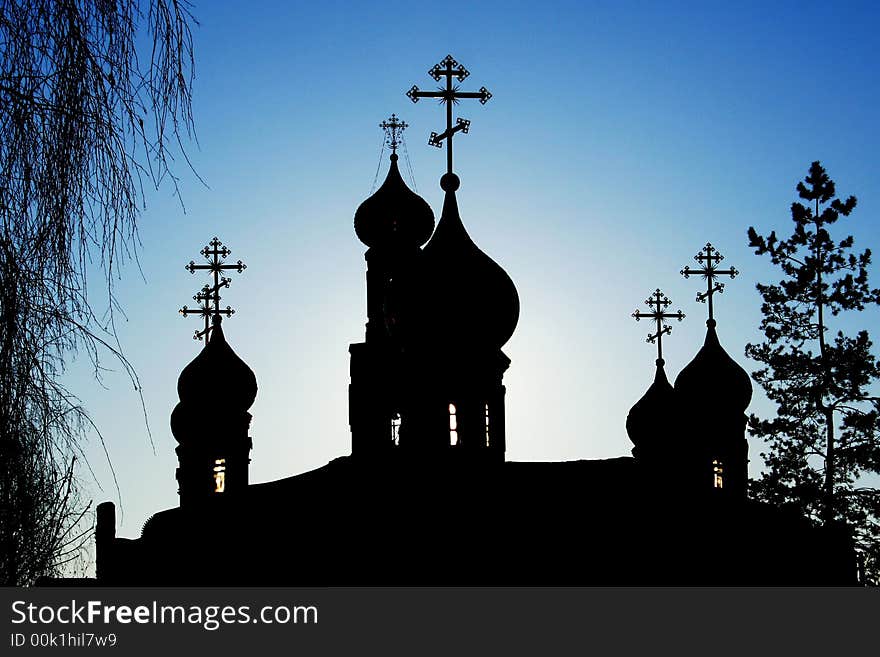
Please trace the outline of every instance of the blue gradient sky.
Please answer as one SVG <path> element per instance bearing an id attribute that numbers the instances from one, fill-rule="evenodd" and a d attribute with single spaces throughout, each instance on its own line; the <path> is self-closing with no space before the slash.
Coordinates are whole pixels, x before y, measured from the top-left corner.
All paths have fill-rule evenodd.
<path id="1" fill-rule="evenodd" d="M 141 224 L 143 280 L 134 265 L 126 268 L 117 290 L 129 318 L 118 331 L 126 353 L 138 371 L 156 448 L 153 454 L 136 392 L 119 371 L 106 374 L 103 387 L 92 382 L 84 361 L 71 370 L 71 381 L 104 434 L 120 483 L 124 512 L 120 534 L 134 537 L 151 512 L 177 505 L 174 446 L 167 421 L 176 399 L 176 377 L 201 346 L 190 338 L 198 322 L 175 313 L 205 282 L 182 268 L 215 233 L 249 266 L 223 297 L 238 313 L 224 325 L 229 342 L 256 372 L 260 388 L 253 412 L 251 481 L 271 480 L 312 469 L 350 451 L 347 418 L 348 344 L 362 339 L 365 316 L 364 248 L 352 231 L 353 212 L 371 190 L 382 137 L 377 124 L 394 111 L 412 125 L 406 134 L 417 189 L 439 214 L 444 156 L 426 143 L 428 134 L 443 127 L 443 111 L 429 100 L 413 105 L 403 94 L 412 84 L 432 88 L 427 70 L 449 52 L 471 71 L 467 87 L 487 86 L 495 96 L 487 106 L 465 102 L 457 114 L 472 120 L 471 133 L 455 140 L 461 216 L 477 244 L 506 268 L 518 287 L 522 305 L 520 324 L 505 350 L 512 360 L 506 382 L 509 460 L 603 458 L 629 454 L 625 415 L 651 382 L 655 348 L 644 341 L 650 326 L 629 316 L 658 285 L 688 316 L 664 342 L 668 374 L 673 378 L 702 344 L 706 307 L 693 299 L 702 285 L 677 273 L 708 240 L 742 273 L 715 303 L 721 340 L 730 354 L 751 371 L 743 346 L 758 340 L 759 300 L 753 284 L 778 276 L 747 248 L 746 227 L 788 232 L 795 185 L 815 158 L 824 162 L 842 194 L 856 194 L 860 205 L 843 227 L 856 235 L 856 246 L 880 249 L 880 173 L 878 169 L 878 10 L 875 3 L 698 3 L 548 2 L 462 3 L 216 2 L 197 3 L 195 112 L 200 142 L 189 153 L 207 188 L 179 166 L 185 213 L 168 188 L 149 193 Z M 88 447 L 101 489 L 92 483 L 96 502 L 117 497 L 96 437 Z M 872 309 L 845 326 L 877 326 L 878 313 Z M 757 390 L 751 410 L 768 411 Z M 752 445 L 753 474 L 761 464 Z"/>

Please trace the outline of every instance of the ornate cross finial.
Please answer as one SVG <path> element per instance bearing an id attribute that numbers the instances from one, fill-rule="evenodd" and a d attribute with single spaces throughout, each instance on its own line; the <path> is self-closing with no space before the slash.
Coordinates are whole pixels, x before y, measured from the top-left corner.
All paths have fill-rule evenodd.
<path id="1" fill-rule="evenodd" d="M 222 315 L 231 316 L 235 311 L 228 306 L 224 310 L 220 308 L 220 298 L 219 290 L 224 287 L 228 288 L 231 282 L 230 278 L 222 276 L 223 271 L 234 270 L 240 273 L 247 267 L 240 260 L 235 263 L 226 263 L 225 258 L 232 253 L 215 237 L 200 252 L 208 262 L 204 264 L 197 264 L 192 260 L 185 268 L 193 274 L 198 270 L 207 270 L 213 275 L 214 285 L 206 285 L 192 298 L 200 304 L 195 310 L 184 306 L 178 311 L 185 317 L 191 314 L 203 316 L 205 323 L 204 330 L 195 332 L 194 339 L 200 339 L 208 334 L 212 327 L 211 318 Z"/>
<path id="2" fill-rule="evenodd" d="M 680 272 L 686 279 L 691 275 L 701 275 L 707 282 L 707 290 L 697 294 L 696 300 L 705 303 L 708 298 L 709 322 L 714 326 L 713 296 L 715 292 L 723 293 L 724 283 L 720 282 L 713 282 L 718 275 L 728 275 L 732 279 L 740 273 L 733 267 L 722 270 L 717 268 L 724 257 L 708 242 L 706 246 L 693 258 L 703 266 L 696 270 L 691 270 L 689 266 L 685 266 Z"/>
<path id="3" fill-rule="evenodd" d="M 484 86 L 477 92 L 469 92 L 459 91 L 460 87 L 452 82 L 454 77 L 460 82 L 469 76 L 469 72 L 454 59 L 450 54 L 445 59 L 430 69 L 428 73 L 435 81 L 439 81 L 442 77 L 446 78 L 445 88 L 440 86 L 437 91 L 421 91 L 414 85 L 406 94 L 413 102 L 417 102 L 421 98 L 438 98 L 440 103 L 446 105 L 446 130 L 439 134 L 432 132 L 428 143 L 439 148 L 445 138 L 447 147 L 447 173 L 452 175 L 452 138 L 454 133 L 459 131 L 466 134 L 469 130 L 470 121 L 458 118 L 454 127 L 452 120 L 452 106 L 462 99 L 478 99 L 483 105 L 493 96 Z"/>
<path id="4" fill-rule="evenodd" d="M 399 139 L 405 129 L 410 126 L 406 123 L 399 120 L 396 114 L 392 114 L 390 118 L 378 125 L 384 130 L 387 145 L 391 148 L 393 154 L 395 154 L 401 140 Z"/>
<path id="5" fill-rule="evenodd" d="M 193 299 L 199 303 L 198 307 L 193 309 L 183 306 L 178 312 L 185 317 L 192 314 L 203 316 L 205 327 L 202 331 L 195 331 L 193 339 L 197 340 L 201 340 L 203 336 L 207 336 L 212 327 L 212 318 L 216 315 L 225 315 L 228 317 L 236 312 L 229 306 L 223 309 L 212 307 L 215 298 L 215 294 L 209 285 L 205 285 L 200 292 L 193 296 Z M 221 286 L 228 287 L 231 279 L 223 278 L 221 281 Z"/>
<path id="6" fill-rule="evenodd" d="M 680 309 L 675 313 L 666 313 L 665 310 L 671 303 L 670 299 L 665 296 L 659 288 L 644 302 L 652 311 L 647 313 L 636 310 L 631 315 L 638 321 L 643 318 L 654 320 L 657 326 L 657 332 L 648 335 L 647 342 L 657 344 L 658 352 L 657 365 L 663 365 L 662 350 L 662 335 L 671 333 L 672 327 L 664 323 L 664 319 L 673 319 L 683 320 L 685 316 Z"/>

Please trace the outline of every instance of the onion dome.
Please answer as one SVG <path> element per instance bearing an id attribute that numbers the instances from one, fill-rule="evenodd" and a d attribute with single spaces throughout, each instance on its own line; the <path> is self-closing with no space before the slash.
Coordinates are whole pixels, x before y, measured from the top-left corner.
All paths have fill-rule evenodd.
<path id="1" fill-rule="evenodd" d="M 420 336 L 446 345 L 501 348 L 511 336 L 518 322 L 520 306 L 517 292 L 513 282 L 504 270 L 473 243 L 460 218 L 455 193 L 459 186 L 459 179 L 455 174 L 447 173 L 441 179 L 441 186 L 446 192 L 441 219 L 433 236 L 423 250 L 422 265 L 423 279 L 420 286 L 422 298 L 421 327 Z"/>
<path id="2" fill-rule="evenodd" d="M 630 409 L 626 422 L 626 430 L 632 442 L 639 448 L 651 448 L 651 438 L 657 439 L 662 430 L 663 423 L 673 417 L 677 398 L 673 387 L 669 382 L 665 373 L 663 359 L 656 359 L 657 368 L 653 382 L 641 399 Z"/>
<path id="3" fill-rule="evenodd" d="M 427 202 L 408 187 L 401 176 L 397 164 L 398 156 L 394 152 L 391 156 L 391 164 L 385 180 L 376 192 L 362 203 L 355 213 L 354 222 L 355 231 L 359 239 L 369 247 L 382 246 L 399 246 L 417 248 L 426 242 L 434 229 L 434 214 Z"/>
<path id="4" fill-rule="evenodd" d="M 707 331 L 704 344 L 692 361 L 681 371 L 676 379 L 674 388 L 681 402 L 689 407 L 696 405 L 708 412 L 734 410 L 738 413 L 744 412 L 750 402 L 752 394 L 752 386 L 748 373 L 730 357 L 720 344 L 715 328 L 716 323 L 713 318 L 707 321 Z"/>
<path id="5" fill-rule="evenodd" d="M 205 347 L 181 372 L 177 385 L 180 402 L 173 411 L 171 420 L 172 430 L 178 440 L 190 434 L 193 422 L 219 412 L 226 416 L 247 411 L 254 402 L 257 392 L 257 384 L 254 372 L 232 349 L 226 341 L 221 327 L 219 315 L 214 317 L 214 325 Z"/>

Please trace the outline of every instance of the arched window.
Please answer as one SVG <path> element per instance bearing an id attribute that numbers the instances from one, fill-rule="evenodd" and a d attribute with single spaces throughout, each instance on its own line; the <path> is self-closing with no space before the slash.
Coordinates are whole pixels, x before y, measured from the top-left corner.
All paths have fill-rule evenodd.
<path id="1" fill-rule="evenodd" d="M 489 407 L 488 402 L 485 406 L 485 443 L 486 447 L 490 447 L 490 426 Z"/>
<path id="2" fill-rule="evenodd" d="M 714 459 L 712 463 L 713 467 L 713 487 L 719 489 L 723 488 L 723 464 L 719 459 Z"/>
<path id="3" fill-rule="evenodd" d="M 395 446 L 399 445 L 399 432 L 401 424 L 401 417 L 399 413 L 395 413 L 392 417 L 391 422 L 391 433 L 392 441 Z"/>
<path id="4" fill-rule="evenodd" d="M 225 458 L 215 459 L 213 469 L 215 486 L 214 493 L 221 493 L 225 492 L 225 483 L 226 463 Z"/>
<path id="5" fill-rule="evenodd" d="M 457 426 L 456 407 L 454 403 L 450 403 L 448 407 L 449 417 L 449 423 L 450 445 L 454 446 L 458 445 L 459 440 L 458 435 Z"/>

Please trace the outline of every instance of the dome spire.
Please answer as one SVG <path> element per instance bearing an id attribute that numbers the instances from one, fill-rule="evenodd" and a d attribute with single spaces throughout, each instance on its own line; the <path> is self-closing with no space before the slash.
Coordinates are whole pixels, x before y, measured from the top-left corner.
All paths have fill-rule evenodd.
<path id="1" fill-rule="evenodd" d="M 682 321 L 686 315 L 680 310 L 674 313 L 664 312 L 671 302 L 658 288 L 644 301 L 651 311 L 646 313 L 637 309 L 631 314 L 637 321 L 648 319 L 656 322 L 656 333 L 649 333 L 646 342 L 657 344 L 656 371 L 654 381 L 643 396 L 631 409 L 627 417 L 626 428 L 631 440 L 636 446 L 633 451 L 634 456 L 642 460 L 655 458 L 666 446 L 652 444 L 651 438 L 663 433 L 661 423 L 675 410 L 675 398 L 674 391 L 665 374 L 662 352 L 662 335 L 671 333 L 672 327 L 664 323 L 664 319 L 675 319 Z"/>
<path id="2" fill-rule="evenodd" d="M 256 380 L 252 371 L 234 352 L 225 339 L 221 325 L 223 315 L 230 317 L 235 311 L 230 307 L 220 308 L 220 289 L 229 286 L 232 279 L 222 276 L 223 271 L 235 270 L 240 273 L 247 267 L 241 260 L 234 264 L 225 262 L 225 258 L 232 253 L 216 236 L 199 252 L 209 261 L 205 264 L 197 264 L 192 260 L 185 268 L 193 274 L 197 271 L 205 270 L 213 277 L 214 285 L 206 285 L 192 298 L 200 303 L 198 308 L 192 309 L 185 306 L 178 311 L 185 317 L 192 314 L 204 317 L 205 329 L 195 332 L 194 339 L 206 338 L 202 352 L 182 371 L 178 381 L 178 390 L 181 401 L 212 406 L 226 406 L 246 411 L 254 401 L 256 394 Z"/>
<path id="3" fill-rule="evenodd" d="M 404 143 L 401 135 L 408 125 L 393 114 L 379 125 L 385 133 L 385 145 L 391 148 L 390 166 L 385 180 L 379 188 L 357 208 L 354 218 L 354 228 L 359 239 L 370 248 L 386 249 L 392 252 L 405 250 L 417 249 L 428 240 L 434 228 L 434 213 L 424 199 L 408 187 L 399 170 L 397 148 Z"/>
<path id="4" fill-rule="evenodd" d="M 657 365 L 661 366 L 664 364 L 662 352 L 662 335 L 671 333 L 672 327 L 664 323 L 665 319 L 676 319 L 681 322 L 685 316 L 683 312 L 679 310 L 675 313 L 666 313 L 665 310 L 671 304 L 671 300 L 663 294 L 659 288 L 646 299 L 645 304 L 652 310 L 646 314 L 638 309 L 631 314 L 638 321 L 644 318 L 654 320 L 656 323 L 657 332 L 648 335 L 647 342 L 657 344 Z"/>
<path id="5" fill-rule="evenodd" d="M 414 85 L 406 94 L 414 103 L 423 98 L 438 98 L 446 110 L 446 130 L 439 134 L 432 132 L 428 144 L 440 148 L 445 140 L 447 149 L 447 169 L 439 183 L 445 194 L 442 214 L 432 237 L 423 249 L 422 275 L 423 293 L 422 338 L 457 349 L 467 345 L 471 350 L 488 347 L 500 349 L 512 335 L 519 318 L 519 298 L 512 280 L 498 264 L 476 246 L 468 234 L 461 219 L 455 193 L 460 185 L 460 179 L 452 170 L 452 137 L 456 132 L 468 133 L 470 120 L 457 118 L 454 127 L 452 109 L 461 99 L 478 99 L 483 105 L 493 96 L 484 86 L 477 92 L 466 92 L 453 85 L 453 78 L 460 82 L 470 75 L 450 54 L 427 72 L 436 82 L 445 77 L 445 87 L 434 91 L 421 91 Z"/>
<path id="6" fill-rule="evenodd" d="M 716 276 L 725 275 L 734 278 L 739 272 L 733 267 L 723 270 L 717 268 L 724 257 L 708 242 L 694 258 L 702 267 L 694 272 L 686 265 L 680 272 L 686 279 L 692 274 L 700 274 L 707 282 L 707 290 L 697 294 L 696 300 L 704 303 L 708 300 L 707 330 L 704 344 L 696 356 L 679 374 L 675 383 L 676 391 L 691 399 L 699 399 L 706 409 L 728 404 L 740 414 L 745 410 L 751 398 L 752 390 L 749 374 L 728 355 L 719 342 L 713 310 L 713 293 L 723 293 L 724 283 L 715 282 Z"/>

